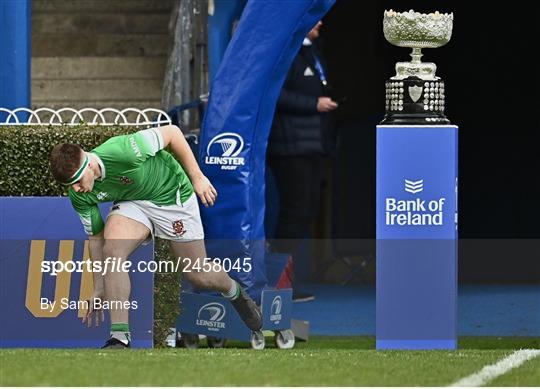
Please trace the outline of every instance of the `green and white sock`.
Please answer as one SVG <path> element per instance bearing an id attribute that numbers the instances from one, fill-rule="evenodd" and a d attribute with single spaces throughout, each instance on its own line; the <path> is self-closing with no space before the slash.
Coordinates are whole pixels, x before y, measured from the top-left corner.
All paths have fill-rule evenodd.
<path id="1" fill-rule="evenodd" d="M 222 296 L 230 300 L 235 300 L 240 294 L 240 286 L 236 281 L 232 280 L 231 279 L 232 283 L 231 288 L 226 293 L 222 293 Z"/>
<path id="2" fill-rule="evenodd" d="M 131 337 L 128 323 L 113 323 L 115 324 L 111 324 L 110 335 L 112 337 L 120 341 L 126 345 L 130 343 L 131 339 Z"/>

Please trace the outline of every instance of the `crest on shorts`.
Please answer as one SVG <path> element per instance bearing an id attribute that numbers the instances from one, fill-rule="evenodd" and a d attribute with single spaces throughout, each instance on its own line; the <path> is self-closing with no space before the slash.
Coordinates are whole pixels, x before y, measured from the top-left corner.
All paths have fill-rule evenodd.
<path id="1" fill-rule="evenodd" d="M 119 179 L 121 183 L 125 185 L 129 185 L 133 183 L 134 182 L 133 179 L 130 178 L 126 176 L 121 176 Z"/>
<path id="2" fill-rule="evenodd" d="M 172 222 L 172 224 L 174 233 L 179 237 L 183 236 L 184 235 L 186 231 L 184 227 L 183 222 L 179 220 Z"/>

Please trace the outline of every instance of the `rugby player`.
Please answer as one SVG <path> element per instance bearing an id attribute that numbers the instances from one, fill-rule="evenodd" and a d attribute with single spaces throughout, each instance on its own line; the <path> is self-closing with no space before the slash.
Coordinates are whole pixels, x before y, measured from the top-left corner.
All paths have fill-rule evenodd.
<path id="1" fill-rule="evenodd" d="M 141 244 L 153 236 L 168 240 L 175 258 L 205 259 L 206 255 L 203 230 L 198 205 L 197 196 L 205 207 L 212 206 L 217 199 L 217 192 L 208 179 L 203 175 L 191 150 L 178 126 L 170 125 L 164 127 L 142 130 L 132 134 L 113 137 L 88 153 L 77 145 L 67 143 L 56 145 L 50 155 L 51 172 L 57 181 L 69 186 L 68 194 L 73 207 L 78 214 L 89 237 L 89 246 L 92 261 L 102 261 L 106 258 L 115 258 L 124 261 Z M 225 297 L 229 299 L 247 326 L 254 331 L 261 330 L 262 316 L 258 307 L 237 282 L 231 279 L 223 269 L 212 267 L 211 271 L 197 271 L 185 272 L 186 277 L 196 288 L 219 291 Z M 131 286 L 128 272 L 115 271 L 104 274 L 93 272 L 94 291 L 83 323 L 99 325 L 104 319 L 103 309 L 94 309 L 95 299 L 128 302 Z M 129 325 L 129 311 L 124 303 L 109 308 L 111 324 L 110 337 L 102 348 L 129 348 L 131 340 Z M 102 220 L 97 203 L 114 201 L 106 222 Z M 177 160 L 165 149 L 170 148 Z"/>

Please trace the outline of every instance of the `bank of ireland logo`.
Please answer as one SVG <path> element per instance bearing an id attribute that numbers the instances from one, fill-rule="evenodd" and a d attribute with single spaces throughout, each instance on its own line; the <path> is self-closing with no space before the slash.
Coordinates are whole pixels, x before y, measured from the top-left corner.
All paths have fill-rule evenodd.
<path id="1" fill-rule="evenodd" d="M 225 323 L 222 321 L 226 313 L 225 307 L 221 304 L 214 302 L 206 304 L 199 309 L 196 322 L 197 325 L 205 327 L 211 331 L 218 331 L 225 328 Z"/>
<path id="2" fill-rule="evenodd" d="M 238 166 L 244 165 L 244 157 L 238 157 L 243 150 L 244 146 L 243 138 L 238 133 L 227 132 L 215 136 L 209 143 L 207 147 L 207 155 L 204 162 L 209 165 L 220 165 L 222 170 L 236 170 Z"/>
<path id="3" fill-rule="evenodd" d="M 387 197 L 385 200 L 385 224 L 389 226 L 442 226 L 444 221 L 443 214 L 446 198 L 444 197 L 430 199 L 426 199 L 425 196 L 420 197 L 407 195 L 403 198 L 395 197 Z M 423 192 L 424 179 L 414 181 L 405 179 L 404 191 L 413 194 Z"/>
<path id="4" fill-rule="evenodd" d="M 413 181 L 405 179 L 405 191 L 414 194 L 418 193 L 423 191 L 423 179 L 421 180 Z"/>
<path id="5" fill-rule="evenodd" d="M 282 300 L 280 295 L 277 295 L 273 300 L 271 305 L 270 312 L 270 319 L 274 324 L 278 324 L 281 321 L 282 317 L 281 313 L 282 307 Z"/>

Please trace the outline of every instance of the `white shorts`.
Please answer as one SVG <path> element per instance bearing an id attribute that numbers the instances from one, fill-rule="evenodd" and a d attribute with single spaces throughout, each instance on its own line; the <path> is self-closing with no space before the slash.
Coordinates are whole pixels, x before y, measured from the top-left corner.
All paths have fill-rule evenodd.
<path id="1" fill-rule="evenodd" d="M 109 215 L 121 215 L 142 223 L 149 228 L 153 236 L 169 240 L 185 242 L 204 239 L 204 234 L 196 195 L 193 192 L 192 196 L 181 205 L 170 205 L 160 206 L 148 201 L 141 200 L 131 201 L 120 201 L 113 203 Z"/>

